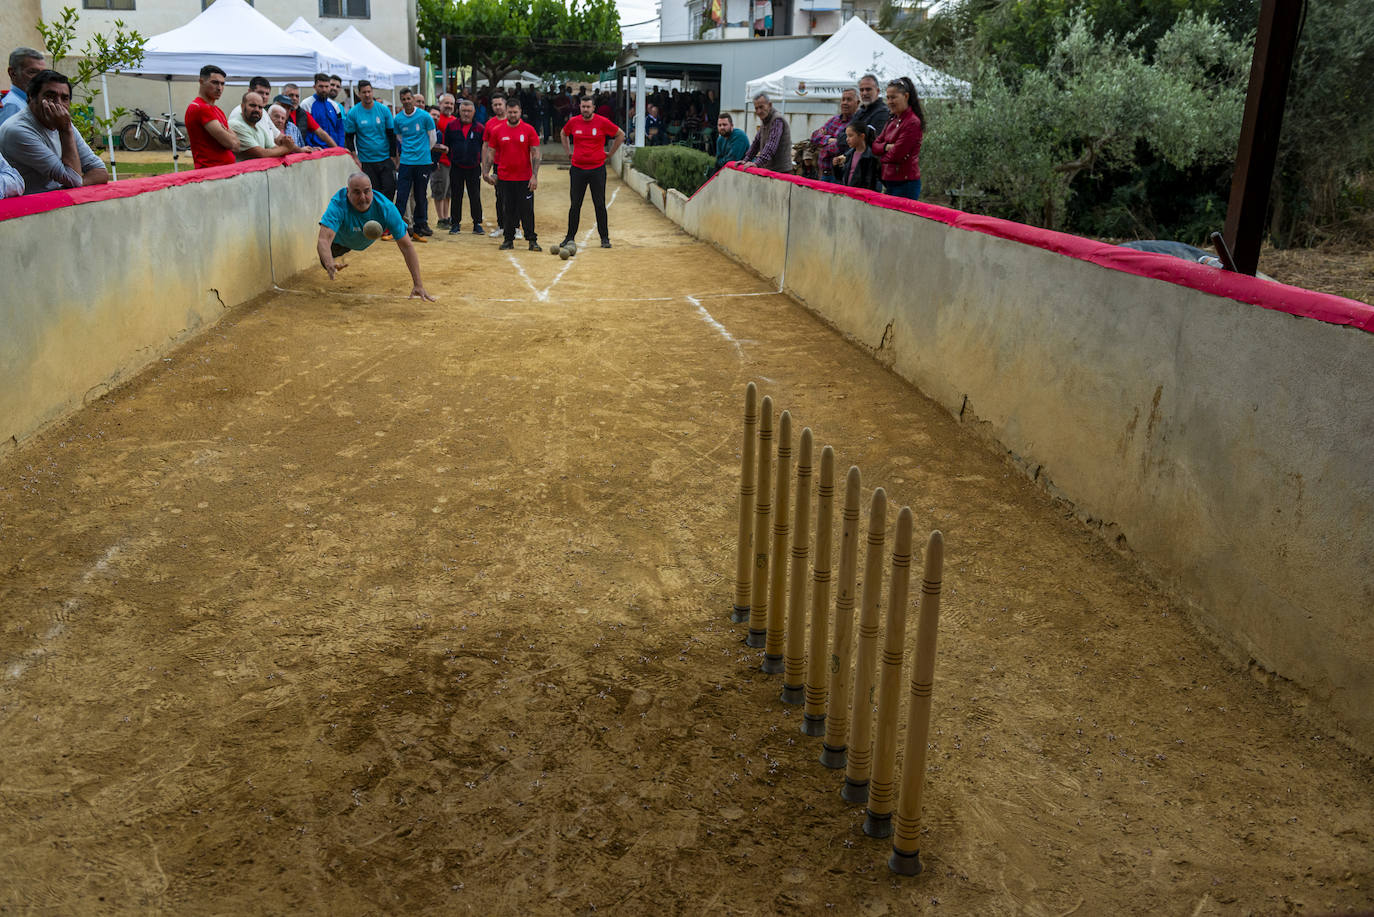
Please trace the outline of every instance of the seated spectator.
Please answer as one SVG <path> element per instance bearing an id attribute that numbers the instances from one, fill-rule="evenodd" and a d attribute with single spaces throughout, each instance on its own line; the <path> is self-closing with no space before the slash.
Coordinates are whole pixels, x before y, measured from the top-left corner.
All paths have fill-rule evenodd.
<path id="1" fill-rule="evenodd" d="M 273 103 L 268 110 L 268 116 L 272 124 L 277 130 L 279 135 L 284 133 L 299 147 L 302 143 L 300 131 L 293 122 L 289 121 L 286 108 L 278 103 Z"/>
<path id="2" fill-rule="evenodd" d="M 645 131 L 645 143 L 649 146 L 666 144 L 666 135 L 659 117 L 659 110 L 657 106 L 652 104 L 646 104 Z"/>
<path id="3" fill-rule="evenodd" d="M 721 113 L 717 119 L 716 162 L 712 174 L 721 169 L 726 163 L 743 159 L 749 147 L 749 139 L 743 130 L 734 127 L 732 117 L 727 113 Z"/>
<path id="4" fill-rule="evenodd" d="M 304 138 L 311 137 L 316 138 L 309 143 L 314 146 L 333 147 L 338 146 L 329 135 L 313 118 L 309 113 L 299 108 L 295 100 L 284 93 L 273 100 L 273 104 L 283 108 L 288 123 L 295 128 L 292 138 L 300 146 L 306 145 Z M 295 95 L 299 96 L 298 88 Z"/>
<path id="5" fill-rule="evenodd" d="M 238 139 L 240 145 L 237 154 L 238 161 L 262 158 L 279 158 L 299 150 L 298 146 L 286 135 L 281 135 L 274 141 L 270 132 L 264 123 L 263 98 L 255 92 L 247 92 L 242 97 L 240 114 L 229 119 L 228 125 Z"/>
<path id="6" fill-rule="evenodd" d="M 0 154 L 22 176 L 25 194 L 107 183 L 109 177 L 103 163 L 93 152 L 74 127 L 70 117 L 71 88 L 68 78 L 54 70 L 43 70 L 29 83 L 27 109 L 0 125 Z"/>
<path id="7" fill-rule="evenodd" d="M 0 198 L 18 197 L 24 193 L 24 180 L 18 171 L 11 166 L 4 158 L 0 155 Z"/>
<path id="8" fill-rule="evenodd" d="M 252 77 L 249 82 L 248 91 L 259 94 L 264 101 L 264 109 L 266 106 L 266 100 L 271 99 L 270 83 L 265 77 Z M 266 115 L 263 120 L 264 125 L 271 129 L 274 142 L 280 132 Z M 241 106 L 235 106 L 228 116 L 231 120 L 241 113 Z"/>
<path id="9" fill-rule="evenodd" d="M 27 105 L 26 89 L 37 74 L 47 68 L 45 57 L 42 51 L 22 46 L 11 51 L 8 61 L 8 72 L 11 88 L 0 104 L 0 124 L 23 111 Z"/>
<path id="10" fill-rule="evenodd" d="M 865 155 L 876 137 L 876 130 L 870 125 L 862 125 L 852 122 L 845 127 L 846 141 L 850 152 L 846 160 L 846 166 L 840 170 L 840 180 L 845 185 L 874 191 L 878 190 L 879 162 L 874 157 Z"/>

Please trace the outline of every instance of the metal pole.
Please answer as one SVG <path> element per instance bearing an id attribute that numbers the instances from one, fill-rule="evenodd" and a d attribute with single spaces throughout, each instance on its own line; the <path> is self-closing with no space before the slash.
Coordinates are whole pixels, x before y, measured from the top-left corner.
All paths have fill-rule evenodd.
<path id="1" fill-rule="evenodd" d="M 440 95 L 448 91 L 447 41 L 446 36 L 441 41 L 441 64 L 442 74 Z"/>
<path id="2" fill-rule="evenodd" d="M 107 85 L 106 75 L 101 73 L 101 91 L 107 125 L 107 147 L 109 158 L 111 176 L 113 180 L 118 180 L 114 140 L 113 127 L 110 117 L 109 99 Z"/>
<path id="3" fill-rule="evenodd" d="M 169 74 L 166 78 L 169 102 L 168 103 L 169 112 L 171 116 L 171 126 L 170 135 L 173 160 L 174 173 L 179 172 L 178 162 L 179 154 L 176 141 L 176 122 L 174 106 L 172 95 L 172 78 Z"/>
<path id="4" fill-rule="evenodd" d="M 1225 235 L 1238 272 L 1254 275 L 1257 269 L 1287 92 L 1303 14 L 1304 0 L 1262 0 L 1257 36 L 1226 221 Z"/>
<path id="5" fill-rule="evenodd" d="M 644 141 L 646 112 L 645 83 L 646 74 L 644 64 L 640 61 L 636 66 L 636 103 L 635 132 L 635 148 L 643 147 Z"/>

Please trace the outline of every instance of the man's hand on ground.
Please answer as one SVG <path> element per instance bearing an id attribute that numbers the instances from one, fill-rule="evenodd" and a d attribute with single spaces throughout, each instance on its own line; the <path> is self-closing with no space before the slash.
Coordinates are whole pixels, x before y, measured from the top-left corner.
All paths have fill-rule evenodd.
<path id="1" fill-rule="evenodd" d="M 423 286 L 418 284 L 413 286 L 408 299 L 417 297 L 425 301 L 436 302 L 437 298 L 426 291 Z"/>

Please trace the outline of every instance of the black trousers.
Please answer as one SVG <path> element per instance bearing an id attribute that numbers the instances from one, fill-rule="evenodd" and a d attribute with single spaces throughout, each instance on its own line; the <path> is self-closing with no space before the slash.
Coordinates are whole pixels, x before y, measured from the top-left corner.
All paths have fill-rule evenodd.
<path id="1" fill-rule="evenodd" d="M 464 190 L 468 193 L 471 218 L 474 223 L 481 223 L 483 219 L 481 196 L 481 178 L 480 169 L 476 167 L 464 168 L 453 165 L 450 174 L 450 185 L 452 201 L 451 218 L 456 225 L 460 220 Z"/>
<path id="2" fill-rule="evenodd" d="M 497 189 L 497 206 L 504 208 L 502 226 L 505 241 L 513 242 L 517 227 L 523 228 L 525 239 L 530 242 L 536 242 L 536 235 L 534 227 L 534 192 L 529 189 L 527 181 L 506 181 L 498 180 Z"/>
<path id="3" fill-rule="evenodd" d="M 581 211 L 586 191 L 590 188 L 599 236 L 603 240 L 609 239 L 607 210 L 605 202 L 606 172 L 604 165 L 594 169 L 583 169 L 575 167 L 570 168 L 570 191 L 571 205 L 569 213 L 566 239 L 573 239 L 578 229 Z"/>
<path id="4" fill-rule="evenodd" d="M 373 187 L 374 194 L 378 194 L 394 200 L 396 189 L 396 174 L 389 159 L 378 162 L 361 162 L 361 169 L 369 178 Z"/>

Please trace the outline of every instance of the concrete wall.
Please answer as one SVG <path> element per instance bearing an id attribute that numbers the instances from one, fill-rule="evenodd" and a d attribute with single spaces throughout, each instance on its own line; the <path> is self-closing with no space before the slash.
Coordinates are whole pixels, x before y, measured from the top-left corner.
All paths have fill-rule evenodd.
<path id="1" fill-rule="evenodd" d="M 1034 477 L 1120 548 L 1129 547 L 1157 580 L 1191 606 L 1199 623 L 1238 659 L 1299 686 L 1326 719 L 1368 754 L 1374 747 L 1374 334 L 1274 311 L 796 185 L 727 169 L 682 207 L 681 225 L 776 282 L 964 421 L 976 420 Z"/>
<path id="2" fill-rule="evenodd" d="M 5 293 L 0 298 L 0 448 L 8 448 L 131 376 L 171 348 L 219 318 L 226 310 L 271 289 L 270 264 L 279 280 L 315 264 L 316 225 L 329 197 L 343 185 L 353 163 L 347 156 L 329 156 L 223 179 L 182 185 L 115 200 L 92 202 L 0 221 L 0 251 L 6 252 Z"/>

